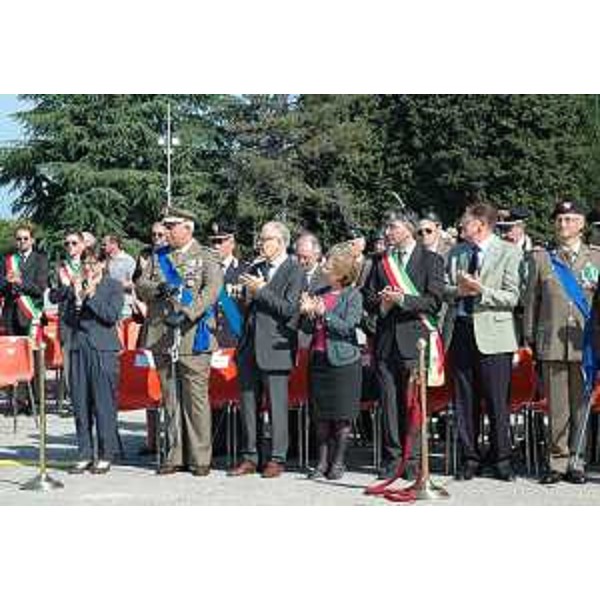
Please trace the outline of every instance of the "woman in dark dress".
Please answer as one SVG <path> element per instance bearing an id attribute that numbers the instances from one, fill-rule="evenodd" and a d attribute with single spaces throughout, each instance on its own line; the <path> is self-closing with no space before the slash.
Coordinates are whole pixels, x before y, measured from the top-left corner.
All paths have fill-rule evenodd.
<path id="1" fill-rule="evenodd" d="M 358 267 L 356 260 L 346 245 L 339 245 L 330 250 L 324 270 L 328 286 L 319 290 L 318 295 L 303 294 L 300 306 L 302 330 L 312 335 L 310 364 L 309 368 L 310 396 L 315 405 L 318 452 L 318 466 L 310 473 L 309 478 L 340 479 L 345 470 L 345 457 L 351 431 L 351 424 L 358 414 L 361 388 L 361 366 L 360 353 L 356 332 L 362 317 L 362 294 L 353 284 L 357 277 Z"/>

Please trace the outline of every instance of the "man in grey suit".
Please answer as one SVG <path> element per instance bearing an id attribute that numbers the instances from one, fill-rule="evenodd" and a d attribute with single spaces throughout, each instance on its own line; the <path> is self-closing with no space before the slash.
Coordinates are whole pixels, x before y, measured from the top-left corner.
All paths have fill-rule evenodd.
<path id="1" fill-rule="evenodd" d="M 447 263 L 447 284 L 445 294 L 449 307 L 444 326 L 444 335 L 453 371 L 458 431 L 463 455 L 463 466 L 458 479 L 472 479 L 478 472 L 482 458 L 478 447 L 480 403 L 484 399 L 490 422 L 490 462 L 498 479 L 509 481 L 515 479 L 510 462 L 511 449 L 509 430 L 509 394 L 513 352 L 518 348 L 513 311 L 519 300 L 520 281 L 519 270 L 521 252 L 517 247 L 502 240 L 493 233 L 496 222 L 496 210 L 489 204 L 479 203 L 468 207 L 462 219 L 463 235 L 466 241 L 450 251 Z"/>
<path id="2" fill-rule="evenodd" d="M 299 299 L 305 284 L 303 271 L 299 264 L 288 256 L 286 250 L 290 241 L 289 229 L 282 223 L 273 220 L 262 227 L 260 238 L 261 255 L 265 259 L 255 263 L 240 279 L 248 294 L 248 307 L 244 329 L 238 347 L 237 358 L 241 391 L 242 430 L 243 434 L 242 462 L 230 472 L 233 477 L 255 473 L 258 465 L 257 426 L 257 411 L 260 405 L 261 391 L 266 388 L 269 396 L 272 437 L 271 453 L 263 469 L 262 476 L 266 478 L 278 477 L 284 470 L 288 446 L 288 379 L 294 364 L 297 345 L 297 332 L 294 326 L 299 307 Z"/>

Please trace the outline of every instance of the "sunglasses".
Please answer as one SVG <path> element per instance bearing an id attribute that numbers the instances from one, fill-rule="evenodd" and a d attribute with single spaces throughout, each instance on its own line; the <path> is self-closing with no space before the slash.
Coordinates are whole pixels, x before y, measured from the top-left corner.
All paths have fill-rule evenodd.
<path id="1" fill-rule="evenodd" d="M 423 229 L 419 229 L 417 233 L 422 236 L 432 234 L 434 231 L 434 229 L 428 228 L 421 228 Z"/>

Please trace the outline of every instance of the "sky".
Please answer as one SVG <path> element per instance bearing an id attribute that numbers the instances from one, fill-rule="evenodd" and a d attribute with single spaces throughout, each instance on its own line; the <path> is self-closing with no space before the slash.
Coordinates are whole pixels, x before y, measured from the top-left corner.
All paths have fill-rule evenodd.
<path id="1" fill-rule="evenodd" d="M 18 141 L 22 136 L 22 132 L 17 122 L 10 116 L 21 108 L 17 95 L 0 95 L 0 146 L 11 142 Z M 5 187 L 0 187 L 0 218 L 6 218 L 11 217 L 11 204 L 12 196 L 9 189 Z"/>

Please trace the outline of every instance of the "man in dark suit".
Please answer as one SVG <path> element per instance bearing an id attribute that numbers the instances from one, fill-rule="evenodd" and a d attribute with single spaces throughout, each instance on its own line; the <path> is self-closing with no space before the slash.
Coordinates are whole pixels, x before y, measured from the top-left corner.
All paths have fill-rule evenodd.
<path id="1" fill-rule="evenodd" d="M 240 316 L 243 311 L 243 304 L 241 298 L 241 286 L 239 280 L 240 276 L 247 270 L 247 265 L 235 256 L 236 241 L 234 228 L 226 224 L 213 223 L 210 238 L 212 248 L 218 253 L 220 264 L 223 274 L 223 281 L 226 295 L 236 303 L 231 305 L 231 310 L 237 310 Z M 216 337 L 219 348 L 236 348 L 240 337 L 234 330 L 222 302 L 218 301 L 216 308 L 216 318 L 217 326 Z"/>
<path id="2" fill-rule="evenodd" d="M 418 354 L 417 343 L 420 338 L 430 338 L 422 317 L 435 317 L 440 309 L 444 287 L 444 274 L 443 259 L 438 255 L 427 250 L 415 240 L 416 216 L 407 211 L 391 213 L 387 218 L 386 234 L 389 244 L 388 250 L 382 255 L 373 257 L 373 264 L 368 278 L 362 289 L 367 310 L 378 316 L 374 341 L 374 357 L 383 400 L 383 460 L 379 477 L 388 479 L 394 475 L 403 457 L 409 462 L 403 476 L 410 479 L 414 476 L 418 450 L 416 440 L 413 446 L 414 452 L 411 461 L 405 444 L 408 440 L 409 429 L 408 414 L 411 387 L 417 367 Z M 413 282 L 414 290 L 398 284 L 398 280 L 407 277 Z"/>
<path id="3" fill-rule="evenodd" d="M 36 336 L 36 329 L 40 326 L 45 291 L 48 286 L 48 275 L 49 269 L 47 256 L 34 250 L 35 241 L 32 226 L 25 225 L 19 227 L 15 233 L 15 252 L 4 256 L 0 262 L 0 296 L 3 300 L 2 320 L 6 334 L 16 336 Z M 21 395 L 22 388 L 18 388 L 16 397 L 19 412 L 30 412 L 29 402 Z M 36 383 L 36 394 L 40 394 Z"/>
<path id="4" fill-rule="evenodd" d="M 8 335 L 25 336 L 31 334 L 31 328 L 40 317 L 43 306 L 44 293 L 48 286 L 48 261 L 46 255 L 37 252 L 33 248 L 35 242 L 32 228 L 28 226 L 20 226 L 15 233 L 15 241 L 16 251 L 11 254 L 7 254 L 0 263 L 0 296 L 4 298 L 4 305 L 2 313 L 5 330 Z"/>
<path id="5" fill-rule="evenodd" d="M 297 342 L 297 330 L 292 326 L 298 311 L 300 295 L 304 287 L 304 273 L 298 263 L 288 256 L 286 250 L 290 241 L 290 232 L 283 223 L 273 221 L 264 225 L 261 231 L 260 244 L 263 260 L 254 264 L 241 279 L 246 289 L 249 304 L 243 334 L 238 346 L 238 364 L 241 392 L 241 404 L 243 437 L 242 462 L 229 473 L 234 476 L 256 473 L 259 458 L 257 442 L 257 411 L 260 405 L 262 388 L 267 389 L 270 401 L 270 417 L 272 436 L 271 452 L 262 472 L 264 478 L 278 477 L 284 470 L 288 446 L 288 378 L 294 365 Z"/>

